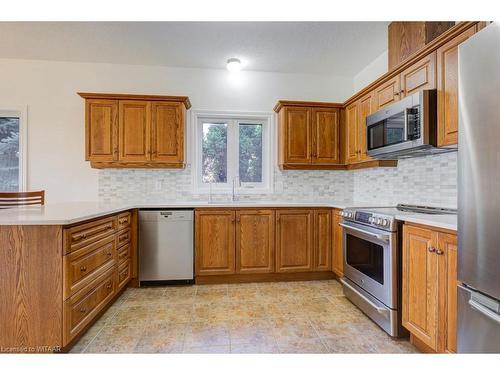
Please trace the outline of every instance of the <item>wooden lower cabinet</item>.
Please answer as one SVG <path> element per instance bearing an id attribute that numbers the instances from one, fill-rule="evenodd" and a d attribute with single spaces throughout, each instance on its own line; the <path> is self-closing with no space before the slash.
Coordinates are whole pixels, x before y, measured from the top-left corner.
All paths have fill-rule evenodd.
<path id="1" fill-rule="evenodd" d="M 285 210 L 277 210 L 276 215 L 277 226 L 276 241 L 276 272 L 304 272 L 313 270 L 313 211 L 308 209 L 287 209 Z"/>
<path id="2" fill-rule="evenodd" d="M 215 275 L 234 274 L 235 270 L 235 210 L 197 210 L 195 214 L 195 248 L 196 254 L 195 269 L 196 275 Z"/>
<path id="3" fill-rule="evenodd" d="M 332 214 L 330 209 L 316 209 L 314 212 L 314 240 L 313 269 L 316 271 L 330 271 L 332 268 L 331 254 L 332 242 Z"/>
<path id="4" fill-rule="evenodd" d="M 128 226 L 137 222 L 137 209 L 120 214 L 108 216 L 69 226 L 55 225 L 36 225 L 0 226 L 0 271 L 2 282 L 0 290 L 0 347 L 13 352 L 55 352 L 66 349 L 99 317 L 135 274 L 132 265 L 132 259 L 136 259 L 136 231 Z M 122 254 L 122 262 L 118 265 L 118 253 Z"/>
<path id="5" fill-rule="evenodd" d="M 403 326 L 409 330 L 411 334 L 430 349 L 437 352 L 455 352 L 456 348 L 457 270 L 457 239 L 456 234 L 441 232 L 431 228 L 405 224 L 403 229 L 402 312 L 402 318 Z"/>
<path id="6" fill-rule="evenodd" d="M 275 243 L 274 238 L 275 230 L 274 226 L 275 214 L 273 210 L 238 210 L 236 213 L 236 273 L 269 273 L 274 272 L 274 263 Z"/>
<path id="7" fill-rule="evenodd" d="M 343 251 L 343 232 L 342 228 L 340 224 L 342 220 L 340 214 L 341 210 L 335 209 L 333 212 L 333 217 L 332 224 L 333 222 L 332 231 L 333 236 L 332 249 L 332 269 L 335 274 L 339 277 L 343 277 L 343 264 L 344 260 Z"/>
<path id="8" fill-rule="evenodd" d="M 332 278 L 332 210 L 328 208 L 282 209 L 237 208 L 219 209 L 196 209 L 195 220 L 195 273 L 197 282 L 211 282 L 215 280 L 234 281 L 290 280 L 294 277 L 287 274 L 299 273 L 305 278 Z"/>

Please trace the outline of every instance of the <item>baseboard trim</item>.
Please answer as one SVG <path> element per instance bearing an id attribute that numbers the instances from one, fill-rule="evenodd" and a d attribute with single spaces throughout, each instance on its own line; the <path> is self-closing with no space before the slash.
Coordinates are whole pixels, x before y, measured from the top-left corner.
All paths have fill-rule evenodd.
<path id="1" fill-rule="evenodd" d="M 336 275 L 330 271 L 319 271 L 315 272 L 285 273 L 250 274 L 219 275 L 195 276 L 195 284 L 209 284 L 232 283 L 266 282 L 281 281 L 301 281 L 322 280 L 337 279 Z"/>

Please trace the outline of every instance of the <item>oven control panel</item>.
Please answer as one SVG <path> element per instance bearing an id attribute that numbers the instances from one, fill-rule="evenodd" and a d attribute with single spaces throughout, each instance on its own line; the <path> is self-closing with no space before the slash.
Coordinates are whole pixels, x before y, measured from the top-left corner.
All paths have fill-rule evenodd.
<path id="1" fill-rule="evenodd" d="M 392 230 L 394 220 L 391 216 L 374 213 L 367 211 L 350 209 L 346 209 L 340 212 L 341 217 L 346 220 L 355 222 L 374 227 L 384 230 Z"/>

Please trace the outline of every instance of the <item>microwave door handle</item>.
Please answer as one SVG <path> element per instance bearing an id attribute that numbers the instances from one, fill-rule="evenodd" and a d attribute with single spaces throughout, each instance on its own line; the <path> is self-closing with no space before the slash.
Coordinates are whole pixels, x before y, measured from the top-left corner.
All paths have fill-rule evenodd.
<path id="1" fill-rule="evenodd" d="M 405 108 L 404 111 L 404 141 L 408 141 L 408 108 Z"/>
<path id="2" fill-rule="evenodd" d="M 388 242 L 389 240 L 389 236 L 385 235 L 376 234 L 371 232 L 354 227 L 347 225 L 343 223 L 340 223 L 340 226 L 344 227 L 344 228 L 359 232 L 376 238 L 383 241 Z"/>

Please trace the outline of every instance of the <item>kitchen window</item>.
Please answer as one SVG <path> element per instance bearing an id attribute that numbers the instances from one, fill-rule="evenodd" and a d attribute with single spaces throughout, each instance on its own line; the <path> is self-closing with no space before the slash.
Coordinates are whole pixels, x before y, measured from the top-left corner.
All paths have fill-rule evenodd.
<path id="1" fill-rule="evenodd" d="M 25 190 L 25 153 L 26 144 L 25 137 L 24 110 L 0 110 L 0 191 L 8 192 L 13 191 L 21 191 Z"/>
<path id="2" fill-rule="evenodd" d="M 207 193 L 211 188 L 213 193 L 230 193 L 234 183 L 236 191 L 247 194 L 271 192 L 271 164 L 270 155 L 271 137 L 270 127 L 271 115 L 231 114 L 219 114 L 197 113 L 195 117 L 196 128 L 194 136 L 195 150 L 193 168 L 195 187 L 196 192 Z"/>

